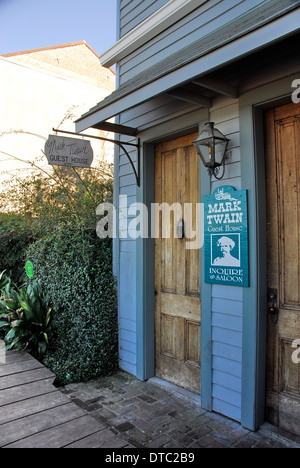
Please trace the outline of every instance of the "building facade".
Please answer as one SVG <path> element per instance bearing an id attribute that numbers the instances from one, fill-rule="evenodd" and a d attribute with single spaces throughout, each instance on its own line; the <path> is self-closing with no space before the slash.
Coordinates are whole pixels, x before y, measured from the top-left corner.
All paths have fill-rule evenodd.
<path id="1" fill-rule="evenodd" d="M 140 146 L 127 146 L 128 154 L 118 148 L 115 158 L 115 204 L 121 216 L 117 217 L 117 237 L 114 241 L 114 267 L 118 281 L 120 344 L 120 367 L 143 380 L 157 376 L 200 394 L 203 408 L 229 416 L 254 431 L 266 420 L 296 434 L 300 434 L 300 350 L 300 275 L 299 271 L 300 237 L 299 185 L 300 181 L 300 87 L 299 42 L 300 0 L 206 0 L 119 0 L 119 41 L 99 59 L 105 67 L 117 63 L 117 90 L 78 119 L 76 125 L 78 132 L 94 127 L 106 129 L 112 116 L 116 118 L 114 129 L 122 141 Z M 193 143 L 207 122 L 214 122 L 215 126 L 228 140 L 224 175 L 209 175 L 201 161 Z M 161 213 L 162 204 L 174 207 L 168 223 Z M 142 230 L 138 227 L 142 210 L 146 213 Z M 226 248 L 236 260 L 224 261 Z M 196 244 L 191 245 L 193 238 L 200 231 Z M 158 207 L 158 215 L 151 213 L 153 206 Z M 172 234 L 164 235 L 168 225 Z M 238 271 L 244 277 L 239 284 Z"/>
<path id="2" fill-rule="evenodd" d="M 38 167 L 51 172 L 43 153 L 45 143 L 49 134 L 53 134 L 53 128 L 71 131 L 75 130 L 73 121 L 92 106 L 95 101 L 101 100 L 108 96 L 115 88 L 115 71 L 101 66 L 96 53 L 85 41 L 80 41 L 61 45 L 0 55 L 0 79 L 2 91 L 0 101 L 0 159 L 2 166 L 0 182 L 9 181 L 16 177 L 26 177 L 33 169 L 30 163 L 35 162 Z M 114 148 L 111 144 L 93 140 L 94 159 L 93 166 L 97 165 L 103 159 L 112 164 Z M 107 132 L 94 129 L 93 134 L 107 136 Z"/>

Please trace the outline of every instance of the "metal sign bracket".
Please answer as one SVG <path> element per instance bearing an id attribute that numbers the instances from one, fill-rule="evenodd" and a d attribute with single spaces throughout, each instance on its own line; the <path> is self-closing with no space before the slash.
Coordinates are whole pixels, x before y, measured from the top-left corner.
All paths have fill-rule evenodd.
<path id="1" fill-rule="evenodd" d="M 67 131 L 56 129 L 51 129 L 55 132 L 73 135 L 90 138 L 97 139 L 110 142 L 115 144 L 119 146 L 124 152 L 128 159 L 130 163 L 134 173 L 138 187 L 140 187 L 140 139 L 138 139 L 138 143 L 137 144 L 133 143 L 125 142 L 117 140 L 105 138 L 106 137 L 99 137 L 97 136 L 78 133 Z M 137 167 L 135 167 L 135 165 L 128 151 L 126 150 L 125 145 L 128 146 L 135 147 L 137 150 Z"/>

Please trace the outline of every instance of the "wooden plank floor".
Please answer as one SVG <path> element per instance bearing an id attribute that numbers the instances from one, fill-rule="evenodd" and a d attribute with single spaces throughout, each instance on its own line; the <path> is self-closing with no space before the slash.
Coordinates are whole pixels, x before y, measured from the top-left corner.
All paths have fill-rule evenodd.
<path id="1" fill-rule="evenodd" d="M 26 352 L 10 351 L 6 353 L 3 349 L 3 344 L 0 340 L 0 448 L 96 448 L 100 447 L 111 448 L 122 448 L 128 443 L 122 440 L 100 422 L 88 414 L 57 389 L 53 384 L 55 376 L 41 364 Z"/>

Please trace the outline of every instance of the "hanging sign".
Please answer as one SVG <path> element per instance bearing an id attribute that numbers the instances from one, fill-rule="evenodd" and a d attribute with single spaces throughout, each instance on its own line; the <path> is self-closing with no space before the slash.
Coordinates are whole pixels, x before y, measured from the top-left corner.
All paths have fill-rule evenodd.
<path id="1" fill-rule="evenodd" d="M 91 166 L 93 159 L 93 152 L 90 141 L 73 138 L 57 136 L 58 135 L 50 135 L 45 145 L 45 153 L 49 164 L 52 165 L 66 166 L 88 168 Z"/>
<path id="2" fill-rule="evenodd" d="M 216 189 L 212 195 L 204 196 L 204 221 L 205 269 L 205 282 L 207 283 L 247 287 L 249 286 L 248 262 L 248 224 L 247 201 L 247 190 L 236 191 L 232 186 L 223 186 Z"/>

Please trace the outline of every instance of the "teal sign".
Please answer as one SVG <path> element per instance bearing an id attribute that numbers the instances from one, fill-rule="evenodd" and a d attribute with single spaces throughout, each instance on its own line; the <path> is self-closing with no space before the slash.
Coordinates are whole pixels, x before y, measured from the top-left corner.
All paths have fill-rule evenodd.
<path id="1" fill-rule="evenodd" d="M 205 283 L 228 285 L 244 287 L 249 287 L 248 256 L 248 223 L 247 200 L 247 190 L 236 191 L 232 186 L 223 186 L 216 189 L 212 195 L 204 196 L 204 227 L 205 263 Z"/>
<path id="2" fill-rule="evenodd" d="M 32 278 L 34 275 L 33 270 L 33 266 L 32 262 L 28 261 L 25 266 L 26 273 L 29 278 Z"/>

